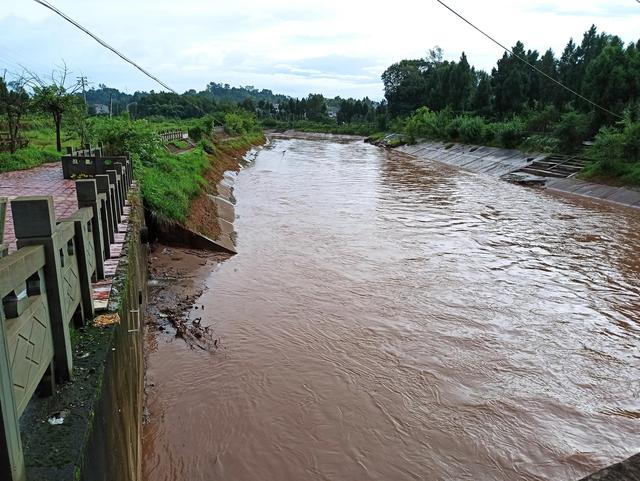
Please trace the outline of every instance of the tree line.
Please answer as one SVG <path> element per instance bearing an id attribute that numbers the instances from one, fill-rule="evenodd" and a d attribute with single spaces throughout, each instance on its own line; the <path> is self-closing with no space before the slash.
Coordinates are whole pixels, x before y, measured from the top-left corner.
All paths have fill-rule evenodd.
<path id="1" fill-rule="evenodd" d="M 550 124 L 566 112 L 573 111 L 588 117 L 588 135 L 594 135 L 601 126 L 611 124 L 619 118 L 629 106 L 637 103 L 640 96 L 640 40 L 626 44 L 617 36 L 598 31 L 594 25 L 584 34 L 580 45 L 570 39 L 559 58 L 550 48 L 542 55 L 536 50 L 527 49 L 520 40 L 512 47 L 512 53 L 505 52 L 490 73 L 473 68 L 463 52 L 458 62 L 443 60 L 442 50 L 436 46 L 422 59 L 403 60 L 388 67 L 382 76 L 390 117 L 406 116 L 422 106 L 436 112 L 447 109 L 453 113 L 478 115 L 490 120 L 502 120 L 534 111 L 548 110 Z M 554 81 L 560 83 L 613 113 L 609 113 L 581 99 Z M 546 77 L 529 66 L 536 66 Z"/>

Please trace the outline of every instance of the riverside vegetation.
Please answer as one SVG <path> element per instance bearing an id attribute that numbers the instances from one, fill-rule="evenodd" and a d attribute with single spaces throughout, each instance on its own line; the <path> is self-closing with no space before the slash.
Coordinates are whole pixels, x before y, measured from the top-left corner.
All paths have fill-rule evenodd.
<path id="1" fill-rule="evenodd" d="M 75 87 L 47 89 L 42 85 L 36 86 L 32 104 L 40 106 L 40 112 L 56 113 L 37 95 L 71 96 L 76 101 L 66 103 L 62 129 L 66 136 L 60 142 L 86 143 L 87 139 L 114 134 L 108 127 L 124 129 L 117 137 L 124 143 L 113 148 L 127 148 L 138 158 L 147 177 L 146 199 L 162 206 L 161 212 L 174 220 L 184 218 L 186 199 L 196 192 L 207 146 L 201 145 L 185 157 L 194 165 L 176 167 L 148 136 L 143 143 L 148 147 L 137 153 L 133 139 L 163 128 L 187 128 L 196 140 L 204 132 L 205 116 L 233 136 L 257 136 L 260 128 L 361 135 L 381 139 L 389 132 L 399 133 L 392 142 L 413 142 L 420 138 L 489 145 L 528 151 L 581 155 L 592 161 L 580 175 L 608 182 L 640 185 L 640 40 L 626 44 L 617 36 L 601 32 L 594 25 L 584 34 L 580 45 L 570 40 L 559 57 L 550 49 L 542 54 L 517 42 L 510 53 L 504 53 L 490 73 L 474 68 L 463 53 L 458 61 L 444 60 L 442 49 L 435 47 L 423 58 L 402 60 L 388 67 L 382 75 L 385 98 L 379 102 L 368 99 L 326 98 L 318 93 L 299 99 L 248 86 L 236 87 L 211 82 L 201 91 L 190 90 L 180 95 L 162 92 L 136 92 L 130 95 L 101 84 L 86 91 L 88 113 L 95 113 L 98 106 L 113 105 L 112 113 L 124 113 L 127 119 L 108 122 L 98 117 L 87 120 L 76 112 L 81 98 Z M 0 154 L 0 170 L 31 167 L 56 157 L 41 117 L 19 119 L 28 110 L 24 82 L 6 84 L 0 80 L 0 110 L 8 127 L 25 124 L 31 145 L 12 154 Z M 167 205 L 162 196 L 171 192 L 173 187 L 183 192 Z M 560 82 L 604 109 L 584 101 L 553 81 Z M 531 69 L 521 59 L 540 69 L 548 78 Z M 196 179 L 181 183 L 182 176 Z M 151 165 L 157 165 L 159 172 L 153 173 Z"/>
<path id="2" fill-rule="evenodd" d="M 25 84 L 7 84 L 0 78 L 0 109 L 3 114 L 1 130 L 8 130 L 15 121 L 12 117 L 19 113 L 14 134 L 29 144 L 23 147 L 13 146 L 0 153 L 0 172 L 28 169 L 60 159 L 60 151 L 63 147 L 89 143 L 102 143 L 106 153 L 116 155 L 128 152 L 132 159 L 145 204 L 158 218 L 184 223 L 188 216 L 192 200 L 202 193 L 206 185 L 205 174 L 219 159 L 222 154 L 237 151 L 262 141 L 263 135 L 254 115 L 233 106 L 227 106 L 210 114 L 188 119 L 151 116 L 146 119 L 132 119 L 128 112 L 112 118 L 105 116 L 87 116 L 84 103 L 76 93 L 67 93 L 58 85 L 58 93 L 66 97 L 67 107 L 59 123 L 49 115 L 50 111 L 37 102 L 37 92 L 27 96 Z M 177 153 L 170 153 L 163 144 L 158 132 L 168 129 L 178 129 L 187 132 L 196 145 L 193 149 L 174 140 Z M 223 127 L 222 135 L 214 136 L 214 124 Z M 8 94 L 19 92 L 19 106 Z"/>

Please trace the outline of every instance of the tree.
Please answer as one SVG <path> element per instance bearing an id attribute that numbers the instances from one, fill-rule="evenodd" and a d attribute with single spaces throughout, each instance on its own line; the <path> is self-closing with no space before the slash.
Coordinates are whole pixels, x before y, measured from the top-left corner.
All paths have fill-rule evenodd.
<path id="1" fill-rule="evenodd" d="M 521 112 L 526 106 L 530 99 L 531 80 L 529 68 L 520 58 L 529 58 L 533 52 L 525 52 L 524 45 L 518 41 L 512 50 L 513 54 L 505 53 L 502 58 L 498 61 L 497 66 L 492 72 L 492 85 L 495 96 L 495 106 L 496 112 L 504 117 L 512 114 Z"/>
<path id="2" fill-rule="evenodd" d="M 35 109 L 52 115 L 55 124 L 56 134 L 56 147 L 59 153 L 62 149 L 61 140 L 61 128 L 63 115 L 77 109 L 85 109 L 81 99 L 77 94 L 81 88 L 79 83 L 68 86 L 66 86 L 67 71 L 66 66 L 62 70 L 53 73 L 51 77 L 51 83 L 47 84 L 34 74 L 33 77 L 33 97 L 32 101 Z"/>
<path id="3" fill-rule="evenodd" d="M 389 112 L 392 116 L 405 115 L 425 104 L 426 83 L 422 73 L 428 64 L 422 59 L 417 60 L 403 60 L 394 64 L 385 70 L 381 77 L 384 85 L 386 99 L 388 103 Z"/>
<path id="4" fill-rule="evenodd" d="M 0 78 L 0 113 L 5 116 L 9 132 L 10 152 L 15 153 L 19 145 L 19 133 L 21 117 L 27 112 L 29 101 L 29 97 L 25 89 L 25 79 L 22 77 L 14 81 L 7 83 L 4 78 Z"/>

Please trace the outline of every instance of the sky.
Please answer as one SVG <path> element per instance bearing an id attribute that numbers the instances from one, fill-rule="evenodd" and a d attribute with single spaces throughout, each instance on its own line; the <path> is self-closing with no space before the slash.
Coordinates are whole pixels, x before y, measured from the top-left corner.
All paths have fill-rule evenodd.
<path id="1" fill-rule="evenodd" d="M 490 71 L 503 51 L 433 0 L 358 1 L 328 0 L 309 2 L 302 0 L 179 0 L 48 0 L 54 5 L 178 91 L 202 90 L 210 81 L 268 89 L 293 96 L 321 93 L 327 96 L 383 98 L 383 88 L 380 76 L 389 65 L 402 59 L 424 57 L 429 49 L 437 45 L 443 49 L 445 59 L 456 60 L 464 50 L 472 66 Z M 0 0 L 0 71 L 17 72 L 24 67 L 45 77 L 64 62 L 74 76 L 85 75 L 94 87 L 101 83 L 132 93 L 137 90 L 164 90 L 160 86 L 55 14 L 32 0 Z M 511 46 L 521 39 L 527 49 L 545 50 L 550 47 L 559 55 L 571 36 L 579 42 L 584 32 L 594 23 L 600 31 L 618 35 L 627 42 L 640 39 L 640 3 L 636 0 L 565 0 L 561 2 L 541 0 L 444 0 L 453 8 L 504 44 Z"/>

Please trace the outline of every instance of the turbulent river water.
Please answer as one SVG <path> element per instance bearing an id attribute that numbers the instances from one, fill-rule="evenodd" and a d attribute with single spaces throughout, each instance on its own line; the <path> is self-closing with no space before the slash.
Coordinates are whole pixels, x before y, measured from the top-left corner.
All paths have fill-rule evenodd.
<path id="1" fill-rule="evenodd" d="M 157 384 L 149 400 L 152 422 L 145 427 L 145 477 L 146 481 L 257 480 L 572 480 L 640 451 L 640 221 L 638 212 L 567 199 L 378 149 L 365 143 L 277 139 L 236 177 L 238 253 L 210 274 L 200 302 L 223 347 L 213 354 L 190 349 L 181 342 L 159 342 L 149 355 L 148 369 Z"/>

